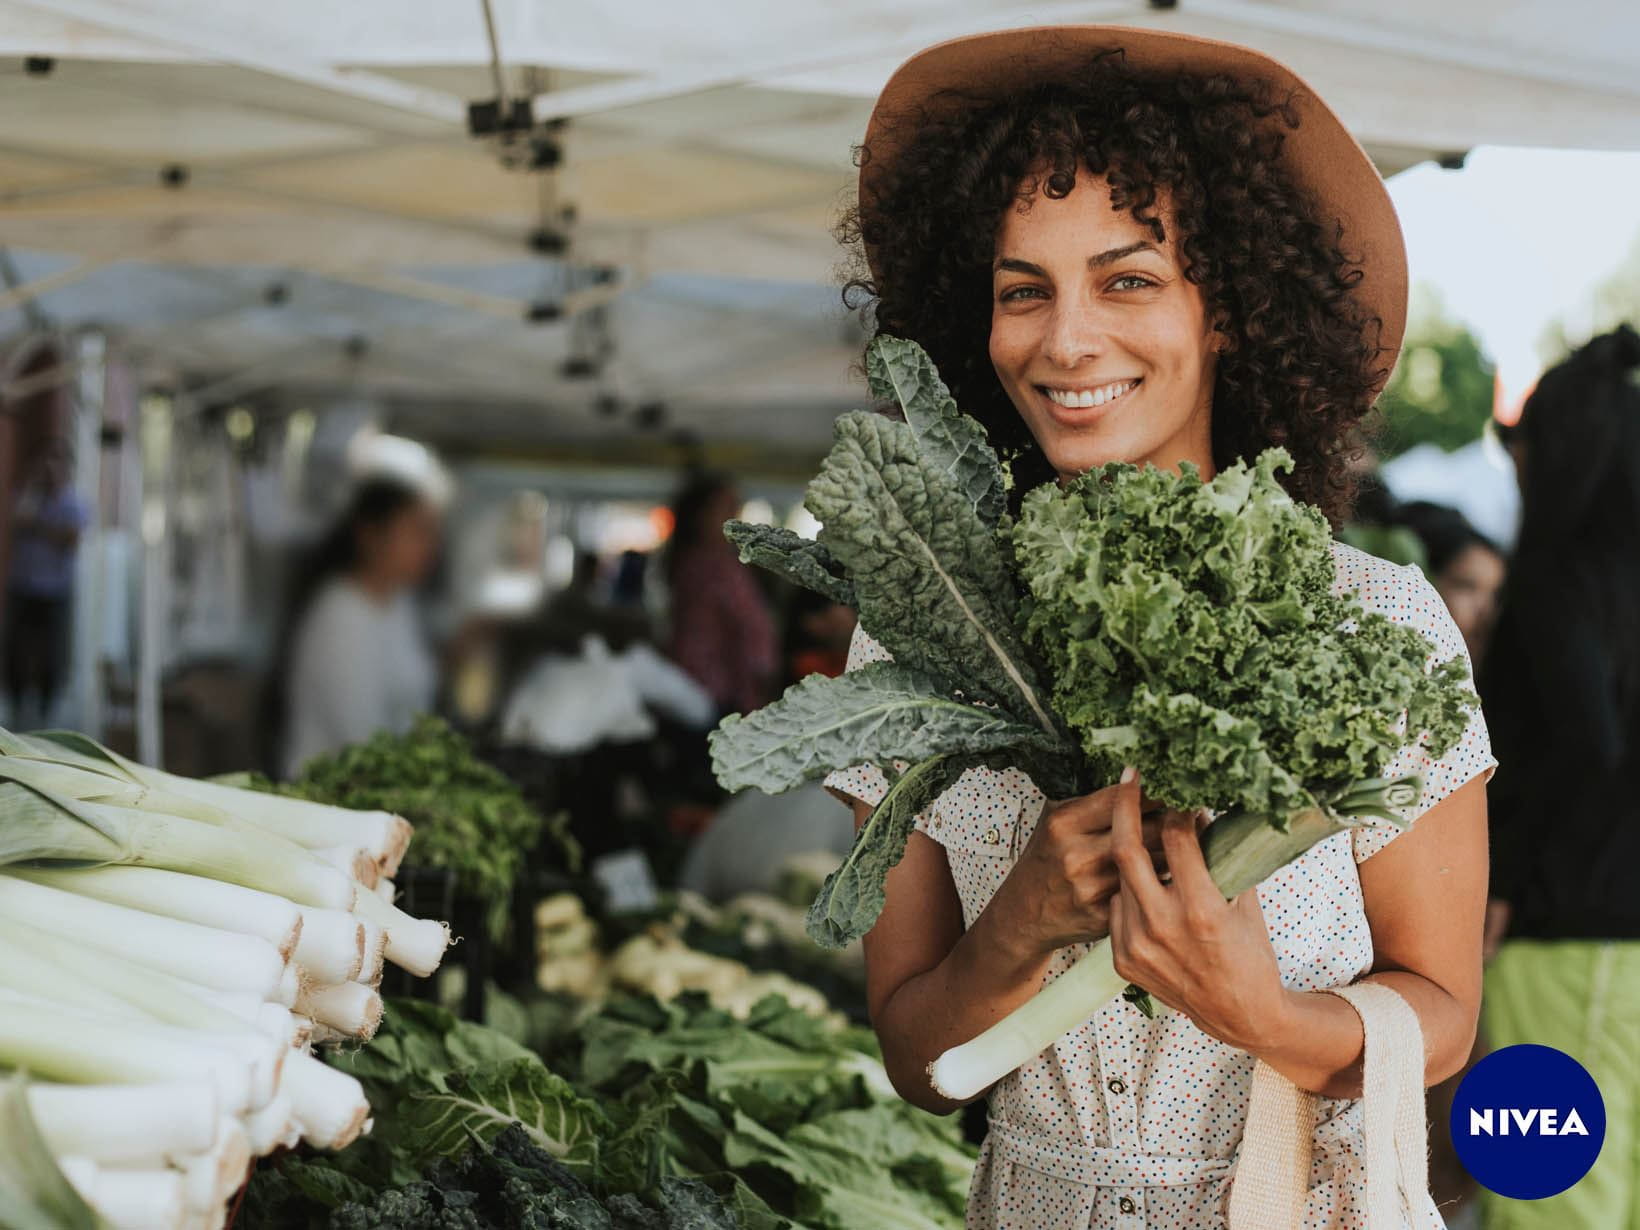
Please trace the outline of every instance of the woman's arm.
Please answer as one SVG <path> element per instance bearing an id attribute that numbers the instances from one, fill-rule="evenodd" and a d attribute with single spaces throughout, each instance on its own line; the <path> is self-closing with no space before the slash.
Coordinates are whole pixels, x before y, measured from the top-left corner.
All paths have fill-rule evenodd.
<path id="1" fill-rule="evenodd" d="M 931 1088 L 926 1069 L 944 1051 L 972 1039 L 1036 994 L 1056 949 L 1106 935 L 1109 924 L 1108 904 L 1118 881 L 1110 855 L 1114 788 L 1048 807 L 1007 878 L 971 928 L 964 930 L 962 908 L 942 846 L 920 832 L 912 832 L 903 859 L 887 874 L 884 910 L 865 940 L 868 1005 L 890 1077 L 905 1100 L 936 1113 L 949 1113 L 963 1104 L 939 1097 Z M 1145 857 L 1159 857 L 1159 821 L 1146 819 L 1139 827 L 1139 841 L 1151 845 Z M 854 802 L 856 825 L 863 823 L 871 807 Z"/>
<path id="2" fill-rule="evenodd" d="M 1363 1026 L 1353 1007 L 1335 995 L 1284 989 L 1254 891 L 1228 904 L 1217 896 L 1202 859 L 1193 820 L 1171 815 L 1162 833 L 1173 881 L 1161 884 L 1138 848 L 1136 802 L 1115 808 L 1116 859 L 1123 885 L 1112 903 L 1111 927 L 1116 970 L 1193 1020 L 1206 1033 L 1258 1057 L 1302 1088 L 1335 1098 L 1360 1095 Z M 1481 981 L 1480 945 L 1487 883 L 1485 785 L 1477 777 L 1430 809 L 1411 829 L 1359 867 L 1363 894 L 1374 946 L 1374 967 L 1368 977 L 1400 992 L 1419 1016 L 1424 1038 L 1426 1084 L 1434 1084 L 1459 1070 L 1469 1053 L 1478 1015 Z"/>

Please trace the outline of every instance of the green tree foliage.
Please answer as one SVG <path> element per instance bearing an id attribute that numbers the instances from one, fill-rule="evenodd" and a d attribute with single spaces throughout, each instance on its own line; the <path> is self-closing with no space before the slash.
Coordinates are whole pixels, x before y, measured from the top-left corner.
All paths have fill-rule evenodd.
<path id="1" fill-rule="evenodd" d="M 1375 444 L 1386 460 L 1427 442 L 1450 452 L 1478 439 L 1492 414 L 1496 366 L 1467 327 L 1449 315 L 1437 291 L 1422 284 L 1414 289 L 1408 332 L 1397 368 L 1379 402 L 1381 429 Z"/>

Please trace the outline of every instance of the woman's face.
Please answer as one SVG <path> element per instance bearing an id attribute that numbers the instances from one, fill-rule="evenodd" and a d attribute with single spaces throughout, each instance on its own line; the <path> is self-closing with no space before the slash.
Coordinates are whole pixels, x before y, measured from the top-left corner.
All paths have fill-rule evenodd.
<path id="1" fill-rule="evenodd" d="M 1434 579 L 1433 584 L 1445 603 L 1464 639 L 1472 660 L 1478 661 L 1483 655 L 1497 610 L 1499 593 L 1505 579 L 1505 563 L 1496 552 L 1481 544 L 1471 544 L 1449 561 Z"/>
<path id="2" fill-rule="evenodd" d="M 365 570 L 386 587 L 397 590 L 415 588 L 426 580 L 435 563 L 440 543 L 441 525 L 439 513 L 430 502 L 418 499 L 407 505 L 380 525 L 367 527 L 361 531 L 361 555 Z"/>
<path id="3" fill-rule="evenodd" d="M 1201 289 L 1186 279 L 1172 240 L 1176 230 L 1166 209 L 1159 211 L 1170 238 L 1158 246 L 1150 230 L 1125 210 L 1112 210 L 1108 182 L 1084 171 L 1069 195 L 1056 199 L 1039 193 L 1023 206 L 1006 211 L 997 234 L 989 353 L 1001 384 L 1057 473 L 1067 479 L 1107 462 L 1148 462 L 1170 470 L 1187 458 L 1212 475 L 1211 406 L 1216 353 Z"/>

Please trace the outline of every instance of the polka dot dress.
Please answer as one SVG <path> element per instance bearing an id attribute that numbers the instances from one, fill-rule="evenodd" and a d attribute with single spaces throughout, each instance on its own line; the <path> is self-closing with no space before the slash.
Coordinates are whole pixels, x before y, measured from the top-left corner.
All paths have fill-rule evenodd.
<path id="1" fill-rule="evenodd" d="M 990 1130 L 970 1192 L 968 1230 L 1137 1230 L 1141 1227 L 1198 1230 L 1221 1227 L 1247 1109 L 1254 1059 L 1202 1033 L 1183 1016 L 1160 1005 L 1153 1021 L 1118 999 L 1001 1083 L 990 1093 Z M 1377 823 L 1329 837 L 1257 889 L 1285 986 L 1300 991 L 1348 985 L 1370 970 L 1373 952 L 1357 867 L 1403 831 L 1388 823 Z M 968 926 L 982 912 L 1025 846 L 1045 799 L 1024 774 L 1011 770 L 969 770 L 918 819 L 915 828 L 943 846 Z M 1365 1225 L 1362 1119 L 1359 1101 L 1321 1098 L 1319 1104 L 1304 1230 L 1357 1230 Z M 1415 627 L 1437 646 L 1431 662 L 1466 653 L 1463 642 L 1439 597 L 1416 567 L 1400 567 L 1335 542 L 1335 591 L 1355 591 L 1366 609 Z M 1438 762 L 1409 745 L 1388 768 L 1388 776 L 1422 772 L 1426 786 L 1408 821 L 1494 765 L 1483 717 L 1477 711 L 1458 745 Z M 831 774 L 826 785 L 874 804 L 886 792 L 886 780 L 875 767 L 863 766 Z M 848 668 L 889 656 L 866 633 L 857 631 Z M 1082 944 L 1058 952 L 1047 975 L 1057 977 L 1087 949 Z"/>

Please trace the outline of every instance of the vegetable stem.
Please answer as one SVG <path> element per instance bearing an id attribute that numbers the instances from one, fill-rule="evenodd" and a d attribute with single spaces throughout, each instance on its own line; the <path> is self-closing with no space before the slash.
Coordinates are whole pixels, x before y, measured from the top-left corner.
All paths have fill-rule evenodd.
<path id="1" fill-rule="evenodd" d="M 930 1083 L 941 1096 L 959 1102 L 969 1101 L 1056 1042 L 1124 992 L 1124 981 L 1114 969 L 1108 937 L 1095 943 L 1072 967 L 1046 985 L 1035 997 L 969 1042 L 944 1052 L 929 1068 Z M 1290 817 L 1285 833 L 1263 816 L 1247 813 L 1228 814 L 1209 825 L 1202 835 L 1203 850 L 1213 882 L 1230 899 L 1263 881 L 1319 842 L 1350 826 L 1322 807 L 1314 807 Z"/>

